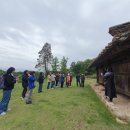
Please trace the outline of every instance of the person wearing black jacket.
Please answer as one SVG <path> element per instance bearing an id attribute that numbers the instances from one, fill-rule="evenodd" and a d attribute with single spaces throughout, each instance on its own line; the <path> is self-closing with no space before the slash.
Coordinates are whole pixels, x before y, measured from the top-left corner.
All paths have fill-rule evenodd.
<path id="1" fill-rule="evenodd" d="M 104 76 L 104 80 L 105 90 L 105 96 L 110 98 L 109 99 L 108 101 L 111 102 L 113 101 L 113 98 L 117 98 L 116 90 L 114 80 L 114 75 L 113 71 L 111 67 L 108 67 L 107 71 Z"/>
<path id="2" fill-rule="evenodd" d="M 25 97 L 27 91 L 28 83 L 28 70 L 25 70 L 22 76 L 22 85 L 23 89 L 22 94 L 22 98 L 26 98 Z"/>
<path id="3" fill-rule="evenodd" d="M 81 76 L 81 87 L 84 87 L 85 77 L 85 75 L 83 73 Z"/>
<path id="4" fill-rule="evenodd" d="M 38 92 L 38 93 L 42 92 L 42 90 L 44 79 L 44 75 L 41 71 L 40 74 L 38 78 L 39 85 Z"/>
<path id="5" fill-rule="evenodd" d="M 79 74 L 76 75 L 76 80 L 77 86 L 81 86 L 81 80 L 80 82 L 81 78 Z"/>
<path id="6" fill-rule="evenodd" d="M 15 73 L 15 68 L 11 67 L 7 70 L 7 71 L 5 75 L 4 76 L 4 82 L 3 95 L 2 99 L 0 103 L 0 114 L 1 116 L 5 115 L 8 109 L 8 105 L 11 98 L 11 93 L 14 87 L 15 82 L 16 84 L 16 79 L 13 75 L 14 71 Z"/>
<path id="7" fill-rule="evenodd" d="M 57 73 L 55 78 L 56 82 L 56 86 L 58 86 L 59 80 L 59 74 Z"/>

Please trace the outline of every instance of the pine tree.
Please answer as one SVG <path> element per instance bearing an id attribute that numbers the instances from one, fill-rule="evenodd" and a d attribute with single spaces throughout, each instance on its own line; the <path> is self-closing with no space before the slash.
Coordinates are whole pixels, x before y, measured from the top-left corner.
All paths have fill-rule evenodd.
<path id="1" fill-rule="evenodd" d="M 34 67 L 37 68 L 41 68 L 39 69 L 44 68 L 45 73 L 47 73 L 49 65 L 51 64 L 52 58 L 51 45 L 52 44 L 46 43 L 45 43 L 41 51 L 39 51 L 38 55 L 39 53 L 39 58 L 37 60 L 38 62 L 36 66 Z"/>
<path id="2" fill-rule="evenodd" d="M 59 65 L 60 67 L 59 63 L 59 59 L 56 57 L 55 56 L 52 60 L 52 71 L 57 72 L 59 69 Z"/>
<path id="3" fill-rule="evenodd" d="M 61 60 L 61 72 L 66 74 L 67 72 L 67 66 L 68 58 L 67 58 L 63 56 L 63 58 Z"/>

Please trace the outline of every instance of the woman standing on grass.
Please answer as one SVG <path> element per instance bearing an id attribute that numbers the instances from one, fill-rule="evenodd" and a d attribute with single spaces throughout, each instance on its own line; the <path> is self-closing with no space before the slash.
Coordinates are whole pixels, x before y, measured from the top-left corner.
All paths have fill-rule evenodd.
<path id="1" fill-rule="evenodd" d="M 39 85 L 38 92 L 38 93 L 42 92 L 43 85 L 44 79 L 44 73 L 40 72 L 40 74 L 38 78 Z"/>
<path id="2" fill-rule="evenodd" d="M 51 89 L 54 89 L 55 85 L 55 79 L 56 77 L 54 73 L 52 73 L 51 76 Z"/>
<path id="3" fill-rule="evenodd" d="M 31 72 L 30 73 L 28 79 L 28 85 L 25 101 L 26 99 L 26 104 L 32 104 L 32 94 L 34 87 L 35 89 L 35 84 L 34 84 L 36 79 L 35 76 L 35 72 L 33 71 Z"/>
<path id="4" fill-rule="evenodd" d="M 5 115 L 8 110 L 8 105 L 11 98 L 11 94 L 14 87 L 15 82 L 16 84 L 16 79 L 13 74 L 15 72 L 15 68 L 14 67 L 10 67 L 7 71 L 5 75 L 4 76 L 4 84 L 3 95 L 2 99 L 0 103 L 0 114 L 1 116 Z"/>
<path id="5" fill-rule="evenodd" d="M 71 80 L 70 73 L 68 73 L 66 77 L 66 86 L 69 87 L 70 85 Z"/>
<path id="6" fill-rule="evenodd" d="M 51 81 L 51 74 L 52 73 L 48 74 L 47 78 L 48 82 L 47 86 L 47 90 L 50 89 Z"/>
<path id="7" fill-rule="evenodd" d="M 27 91 L 28 83 L 28 70 L 25 70 L 23 75 L 22 76 L 22 85 L 23 89 L 22 94 L 22 99 L 24 99 Z"/>

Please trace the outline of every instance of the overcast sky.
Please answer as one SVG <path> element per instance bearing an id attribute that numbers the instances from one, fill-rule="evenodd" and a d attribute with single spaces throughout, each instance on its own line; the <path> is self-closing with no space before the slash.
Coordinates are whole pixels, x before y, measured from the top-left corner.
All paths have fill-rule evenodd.
<path id="1" fill-rule="evenodd" d="M 53 55 L 59 58 L 65 56 L 69 58 L 69 63 L 73 61 L 84 60 L 88 58 L 92 58 L 96 57 L 103 48 L 110 42 L 112 37 L 108 33 L 109 27 L 126 22 L 130 21 L 130 14 L 129 16 L 130 8 L 130 0 L 68 0 L 0 0 L 0 69 L 6 69 L 11 66 L 13 66 L 18 70 L 22 70 L 26 69 L 33 70 L 37 62 L 38 55 L 38 51 L 40 51 L 43 46 L 45 42 L 49 42 L 52 46 L 52 51 Z"/>

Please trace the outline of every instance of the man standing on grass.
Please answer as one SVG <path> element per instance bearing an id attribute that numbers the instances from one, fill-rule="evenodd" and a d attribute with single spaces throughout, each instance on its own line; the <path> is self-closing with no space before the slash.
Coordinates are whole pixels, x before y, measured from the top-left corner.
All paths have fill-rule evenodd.
<path id="1" fill-rule="evenodd" d="M 79 74 L 77 74 L 76 77 L 77 88 L 79 86 L 81 86 L 80 78 L 81 78 Z"/>
<path id="2" fill-rule="evenodd" d="M 81 87 L 84 87 L 85 77 L 85 75 L 83 73 L 81 76 Z"/>
<path id="3" fill-rule="evenodd" d="M 40 72 L 38 79 L 39 85 L 38 89 L 38 93 L 41 93 L 42 91 L 44 79 L 44 73 Z"/>
<path id="4" fill-rule="evenodd" d="M 31 72 L 30 72 L 28 80 L 28 89 L 26 95 L 26 99 L 25 97 L 26 104 L 32 104 L 32 94 L 34 87 L 35 89 L 35 84 L 34 84 L 36 79 L 35 76 L 35 72 L 33 71 Z"/>
<path id="5" fill-rule="evenodd" d="M 60 78 L 61 88 L 63 88 L 65 80 L 65 78 L 64 74 L 61 74 Z"/>

